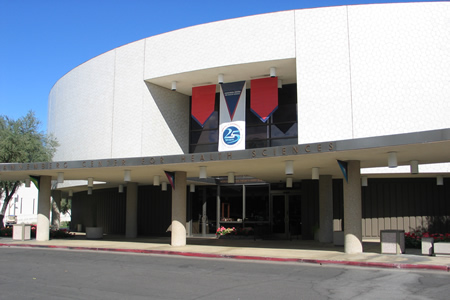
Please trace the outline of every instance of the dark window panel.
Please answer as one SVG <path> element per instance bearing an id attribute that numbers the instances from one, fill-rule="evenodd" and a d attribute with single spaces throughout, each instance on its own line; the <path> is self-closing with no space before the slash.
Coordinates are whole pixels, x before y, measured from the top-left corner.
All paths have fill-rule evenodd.
<path id="1" fill-rule="evenodd" d="M 254 139 L 256 140 L 247 141 L 246 144 L 246 149 L 262 148 L 270 146 L 269 145 L 269 141 L 267 140 L 260 140 Z"/>
<path id="2" fill-rule="evenodd" d="M 297 137 L 298 135 L 298 128 L 297 123 L 287 123 L 285 124 L 280 124 L 272 125 L 271 128 L 271 137 L 274 138 L 280 138 Z"/>
<path id="3" fill-rule="evenodd" d="M 217 143 L 215 144 L 211 144 L 201 145 L 203 144 L 195 145 L 191 145 L 190 148 L 190 152 L 193 153 L 212 152 L 216 152 L 218 151 L 218 147 Z"/>
<path id="4" fill-rule="evenodd" d="M 246 141 L 249 141 L 257 139 L 265 139 L 269 138 L 269 130 L 268 126 L 257 126 L 253 127 L 247 127 L 246 130 Z"/>
<path id="5" fill-rule="evenodd" d="M 273 147 L 277 146 L 290 145 L 297 145 L 298 143 L 298 138 L 292 138 L 288 139 L 275 139 L 271 140 L 271 146 Z"/>

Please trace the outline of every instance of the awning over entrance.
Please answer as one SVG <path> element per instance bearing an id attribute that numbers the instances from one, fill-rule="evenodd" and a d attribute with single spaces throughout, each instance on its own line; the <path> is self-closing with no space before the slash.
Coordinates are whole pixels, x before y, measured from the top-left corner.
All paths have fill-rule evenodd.
<path id="1" fill-rule="evenodd" d="M 450 162 L 450 129 L 438 130 L 346 140 L 253 149 L 239 151 L 186 154 L 167 156 L 160 156 L 71 161 L 22 163 L 0 164 L 0 179 L 5 180 L 25 180 L 29 175 L 40 176 L 50 176 L 56 180 L 59 172 L 64 172 L 64 180 L 86 180 L 91 177 L 96 181 L 106 182 L 104 186 L 116 186 L 124 182 L 125 171 L 130 171 L 132 181 L 141 184 L 153 184 L 154 175 L 165 177 L 164 171 L 179 171 L 186 172 L 188 178 L 198 178 L 200 167 L 206 167 L 207 177 L 223 177 L 232 172 L 237 176 L 250 176 L 269 183 L 284 181 L 286 177 L 285 170 L 285 161 L 293 160 L 293 180 L 311 179 L 312 168 L 320 168 L 320 174 L 326 174 L 338 178 L 344 177 L 336 161 L 359 160 L 362 168 L 379 167 L 386 167 L 388 163 L 388 152 L 395 152 L 398 160 L 398 165 L 409 165 L 411 161 L 417 161 L 421 164 L 429 164 Z M 423 174 L 413 174 L 383 174 L 384 177 L 405 177 L 409 176 L 420 177 L 430 177 L 434 174 Z"/>

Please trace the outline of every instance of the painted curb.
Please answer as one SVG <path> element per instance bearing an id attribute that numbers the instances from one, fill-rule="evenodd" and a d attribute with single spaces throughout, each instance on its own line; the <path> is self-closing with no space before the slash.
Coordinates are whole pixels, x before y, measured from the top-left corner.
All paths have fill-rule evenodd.
<path id="1" fill-rule="evenodd" d="M 12 247 L 35 248 L 65 249 L 72 250 L 97 251 L 109 252 L 130 253 L 169 255 L 204 258 L 218 258 L 244 260 L 283 262 L 293 262 L 314 264 L 318 264 L 322 265 L 327 264 L 351 266 L 384 268 L 405 269 L 428 270 L 441 271 L 450 272 L 450 266 L 446 265 L 415 264 L 403 263 L 370 262 L 348 261 L 332 260 L 310 259 L 286 258 L 282 258 L 258 256 L 232 255 L 216 254 L 177 251 L 163 250 L 126 249 L 122 248 L 110 248 L 88 247 L 77 247 L 67 246 L 45 245 L 19 244 L 12 244 L 0 243 L 0 247 Z"/>

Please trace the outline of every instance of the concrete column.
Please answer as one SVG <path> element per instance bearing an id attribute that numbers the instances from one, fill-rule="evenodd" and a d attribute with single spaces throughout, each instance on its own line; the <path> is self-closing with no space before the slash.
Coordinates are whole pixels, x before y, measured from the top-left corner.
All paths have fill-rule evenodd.
<path id="1" fill-rule="evenodd" d="M 186 246 L 186 187 L 187 183 L 186 176 L 186 172 L 177 171 L 175 174 L 175 188 L 172 192 L 172 217 L 171 246 Z"/>
<path id="2" fill-rule="evenodd" d="M 202 200 L 202 229 L 201 227 L 202 232 L 202 236 L 206 236 L 207 230 L 206 222 L 207 218 L 207 206 L 206 191 Z"/>
<path id="3" fill-rule="evenodd" d="M 57 190 L 53 190 L 51 191 L 52 201 L 52 228 L 57 229 L 61 228 L 60 227 L 60 212 L 62 195 L 62 191 Z"/>
<path id="4" fill-rule="evenodd" d="M 129 182 L 127 183 L 126 206 L 126 238 L 137 238 L 137 212 L 138 188 L 138 184 L 134 182 Z"/>
<path id="5" fill-rule="evenodd" d="M 320 221 L 319 225 L 320 229 L 319 236 L 319 241 L 322 243 L 333 243 L 333 202 L 332 179 L 332 175 L 320 175 L 319 180 L 319 207 Z"/>
<path id="6" fill-rule="evenodd" d="M 220 185 L 217 185 L 216 203 L 216 230 L 220 228 L 220 214 L 221 206 L 220 189 Z"/>
<path id="7" fill-rule="evenodd" d="M 187 202 L 188 200 L 187 205 L 187 235 L 188 237 L 192 237 L 193 236 L 192 229 L 193 222 L 192 215 L 192 204 L 193 194 L 195 193 L 190 192 L 188 193 Z"/>
<path id="8" fill-rule="evenodd" d="M 352 254 L 363 252 L 362 243 L 362 213 L 361 192 L 360 169 L 360 161 L 348 161 L 348 183 L 343 179 L 344 191 L 344 245 L 345 253 Z"/>
<path id="9" fill-rule="evenodd" d="M 37 224 L 36 241 L 49 241 L 50 214 L 50 209 L 51 187 L 51 176 L 41 176 L 40 179 L 38 198 L 38 209 Z"/>

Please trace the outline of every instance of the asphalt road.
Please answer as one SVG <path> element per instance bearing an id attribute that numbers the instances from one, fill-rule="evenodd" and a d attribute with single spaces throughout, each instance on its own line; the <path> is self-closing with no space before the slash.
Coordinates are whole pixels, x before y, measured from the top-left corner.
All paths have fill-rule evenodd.
<path id="1" fill-rule="evenodd" d="M 43 249 L 0 248 L 0 299 L 241 299 L 450 299 L 450 273 L 425 271 L 421 272 L 416 271 L 311 265 L 296 263 L 277 263 L 242 261 L 227 259 L 206 259 L 136 254 L 123 254 Z"/>

